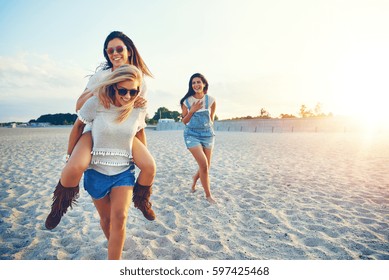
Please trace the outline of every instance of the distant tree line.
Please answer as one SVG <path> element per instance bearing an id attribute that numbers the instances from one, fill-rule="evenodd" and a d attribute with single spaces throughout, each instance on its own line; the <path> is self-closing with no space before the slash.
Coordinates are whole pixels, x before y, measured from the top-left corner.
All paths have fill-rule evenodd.
<path id="1" fill-rule="evenodd" d="M 309 109 L 305 104 L 301 105 L 299 112 L 299 116 L 302 118 L 306 118 L 325 117 L 331 117 L 334 115 L 331 113 L 326 114 L 322 112 L 322 105 L 318 102 L 314 108 L 315 109 Z M 240 117 L 232 118 L 232 120 L 247 119 L 272 119 L 271 115 L 265 108 L 261 108 L 258 116 L 253 117 L 251 116 Z M 280 114 L 279 118 L 297 118 L 295 115 L 289 114 Z"/>
<path id="2" fill-rule="evenodd" d="M 37 120 L 33 119 L 28 122 L 30 123 L 49 123 L 53 125 L 73 125 L 77 118 L 77 114 L 63 113 L 59 113 L 57 114 L 48 114 L 40 116 Z M 152 119 L 146 117 L 146 123 L 152 125 L 157 124 L 159 119 L 173 119 L 177 122 L 181 120 L 181 114 L 177 111 L 171 111 L 165 107 L 161 107 L 157 109 Z M 331 113 L 326 114 L 322 112 L 322 107 L 320 103 L 317 104 L 313 109 L 309 109 L 306 105 L 301 105 L 299 112 L 300 118 L 325 117 L 331 117 L 334 115 Z M 250 116 L 232 118 L 232 120 L 247 119 L 272 119 L 271 114 L 264 108 L 260 108 L 259 115 L 254 117 Z M 297 118 L 296 116 L 289 114 L 281 114 L 278 118 Z M 4 126 L 12 123 L 0 123 L 0 126 Z M 217 116 L 215 116 L 215 120 L 219 120 Z"/>
<path id="3" fill-rule="evenodd" d="M 35 119 L 30 120 L 29 123 L 49 123 L 53 125 L 73 125 L 77 118 L 77 114 L 63 113 L 59 113 L 57 114 L 48 114 L 40 116 L 39 118 L 35 120 Z"/>
<path id="4" fill-rule="evenodd" d="M 300 117 L 304 118 L 317 117 L 331 117 L 334 115 L 331 113 L 326 114 L 322 112 L 322 105 L 319 103 L 317 103 L 314 109 L 310 109 L 303 105 L 300 108 L 300 112 L 299 110 Z"/>

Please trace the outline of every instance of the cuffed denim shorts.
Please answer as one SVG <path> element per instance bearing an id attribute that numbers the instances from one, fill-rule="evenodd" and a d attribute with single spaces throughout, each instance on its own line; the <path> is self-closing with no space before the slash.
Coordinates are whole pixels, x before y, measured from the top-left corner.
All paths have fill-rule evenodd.
<path id="1" fill-rule="evenodd" d="M 212 149 L 214 145 L 215 139 L 215 137 L 213 136 L 202 136 L 201 133 L 195 133 L 192 131 L 188 133 L 188 131 L 185 131 L 184 134 L 184 140 L 187 148 L 189 149 L 200 145 L 205 148 L 210 149 Z"/>
<path id="2" fill-rule="evenodd" d="M 89 169 L 84 172 L 84 188 L 94 200 L 100 199 L 104 197 L 111 192 L 112 188 L 123 186 L 134 186 L 135 182 L 135 166 L 132 164 L 129 169 L 121 173 L 114 175 L 109 176 L 101 173 L 93 169 Z"/>

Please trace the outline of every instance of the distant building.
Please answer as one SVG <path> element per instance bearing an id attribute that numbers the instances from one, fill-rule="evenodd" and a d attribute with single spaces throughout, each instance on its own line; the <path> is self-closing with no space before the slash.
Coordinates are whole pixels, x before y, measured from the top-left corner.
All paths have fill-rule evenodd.
<path id="1" fill-rule="evenodd" d="M 28 124 L 32 127 L 47 127 L 51 125 L 49 122 L 35 122 Z"/>
<path id="2" fill-rule="evenodd" d="M 160 119 L 159 118 L 158 123 L 168 123 L 175 122 L 175 120 L 173 119 L 163 118 L 165 119 Z"/>
<path id="3" fill-rule="evenodd" d="M 156 130 L 179 130 L 184 128 L 184 124 L 181 122 L 175 122 L 175 120 L 173 119 L 159 119 L 158 123 L 157 124 Z"/>

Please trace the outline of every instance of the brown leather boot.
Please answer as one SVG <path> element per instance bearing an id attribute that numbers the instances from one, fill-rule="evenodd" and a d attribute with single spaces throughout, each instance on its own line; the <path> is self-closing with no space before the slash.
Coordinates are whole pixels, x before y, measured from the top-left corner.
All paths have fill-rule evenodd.
<path id="1" fill-rule="evenodd" d="M 71 207 L 75 204 L 78 197 L 79 191 L 79 186 L 67 188 L 63 187 L 59 181 L 54 191 L 52 200 L 53 202 L 51 207 L 51 211 L 46 219 L 45 225 L 48 230 L 54 229 L 60 222 L 62 217 L 66 212 L 69 206 Z"/>
<path id="2" fill-rule="evenodd" d="M 156 216 L 154 212 L 151 208 L 152 205 L 150 201 L 149 202 L 152 191 L 152 186 L 143 186 L 137 183 L 136 181 L 133 191 L 133 200 L 135 208 L 138 208 L 143 214 L 146 219 L 151 220 L 149 221 L 155 220 Z"/>

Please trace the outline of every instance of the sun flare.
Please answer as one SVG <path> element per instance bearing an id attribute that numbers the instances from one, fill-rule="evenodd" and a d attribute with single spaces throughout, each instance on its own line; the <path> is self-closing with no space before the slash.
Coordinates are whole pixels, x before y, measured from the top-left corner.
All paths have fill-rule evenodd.
<path id="1" fill-rule="evenodd" d="M 333 83 L 335 96 L 335 101 L 338 113 L 344 115 L 357 119 L 362 129 L 368 131 L 374 131 L 388 129 L 389 121 L 389 111 L 387 107 L 386 97 L 389 92 L 389 85 L 387 81 L 387 77 L 389 73 L 388 67 L 389 57 L 386 49 L 369 44 L 355 44 L 354 48 L 349 50 L 336 66 L 336 69 L 333 74 Z"/>
<path id="2" fill-rule="evenodd" d="M 349 116 L 357 122 L 357 125 L 361 131 L 368 133 L 384 131 L 389 131 L 389 113 L 386 109 L 385 103 L 383 99 L 373 95 L 365 98 L 340 98 L 339 101 L 342 105 L 342 115 Z"/>

